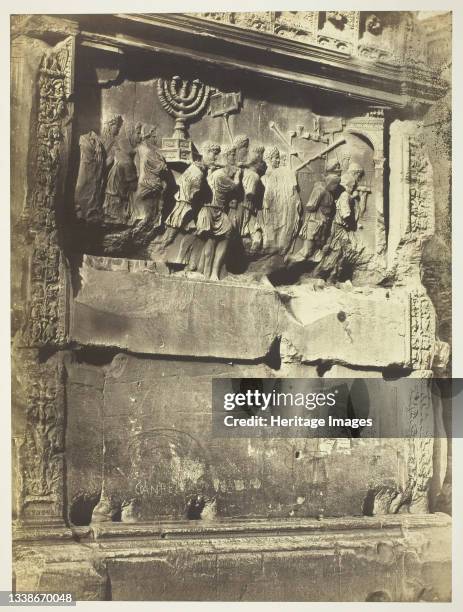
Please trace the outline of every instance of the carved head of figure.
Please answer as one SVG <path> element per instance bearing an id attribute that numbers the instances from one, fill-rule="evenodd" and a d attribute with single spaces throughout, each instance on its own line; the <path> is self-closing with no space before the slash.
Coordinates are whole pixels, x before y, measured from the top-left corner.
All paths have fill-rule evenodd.
<path id="1" fill-rule="evenodd" d="M 326 16 L 327 20 L 331 22 L 334 26 L 342 30 L 347 22 L 347 17 L 344 11 L 327 11 Z"/>
<path id="2" fill-rule="evenodd" d="M 382 29 L 382 25 L 381 21 L 378 17 L 377 15 L 373 14 L 369 16 L 368 16 L 365 22 L 365 26 L 366 30 L 372 34 L 376 35 L 380 34 Z"/>
<path id="3" fill-rule="evenodd" d="M 110 116 L 108 120 L 105 123 L 103 129 L 103 138 L 106 136 L 114 137 L 118 135 L 123 122 L 122 116 L 118 114 L 113 114 L 115 115 Z"/>
<path id="4" fill-rule="evenodd" d="M 330 174 L 326 175 L 325 180 L 325 189 L 331 193 L 335 191 L 338 187 L 341 181 L 341 179 L 339 175 L 330 173 L 332 174 Z"/>
<path id="5" fill-rule="evenodd" d="M 340 183 L 342 187 L 344 187 L 345 191 L 349 194 L 352 194 L 355 188 L 356 182 L 354 176 L 349 172 L 344 174 L 341 177 Z"/>
<path id="6" fill-rule="evenodd" d="M 357 182 L 362 178 L 364 174 L 364 170 L 360 164 L 353 162 L 349 164 L 348 171 L 354 178 Z"/>
<path id="7" fill-rule="evenodd" d="M 140 141 L 146 141 L 152 144 L 157 144 L 157 128 L 155 125 L 147 124 L 142 124 L 140 131 Z"/>
<path id="8" fill-rule="evenodd" d="M 264 150 L 265 150 L 264 146 L 260 145 L 256 145 L 251 149 L 250 156 L 248 164 L 250 168 L 251 166 L 261 177 L 265 173 L 266 169 L 266 164 L 263 159 L 264 155 Z"/>
<path id="9" fill-rule="evenodd" d="M 223 146 L 222 151 L 224 163 L 227 166 L 235 166 L 236 164 L 236 147 L 233 145 Z"/>
<path id="10" fill-rule="evenodd" d="M 251 149 L 249 163 L 252 164 L 263 160 L 265 147 L 261 145 L 256 145 Z"/>
<path id="11" fill-rule="evenodd" d="M 266 149 L 264 153 L 264 159 L 268 166 L 273 169 L 280 167 L 280 154 L 279 150 L 275 145 Z"/>
<path id="12" fill-rule="evenodd" d="M 345 153 L 342 157 L 340 165 L 341 171 L 341 173 L 345 173 L 348 169 L 350 164 L 351 157 L 349 153 Z"/>
<path id="13" fill-rule="evenodd" d="M 126 133 L 127 139 L 131 147 L 135 148 L 142 140 L 142 129 L 143 127 L 141 122 L 131 122 L 126 124 Z"/>
<path id="14" fill-rule="evenodd" d="M 208 141 L 203 144 L 201 148 L 202 161 L 206 166 L 210 167 L 216 165 L 218 156 L 220 153 L 221 149 L 220 145 Z"/>
<path id="15" fill-rule="evenodd" d="M 124 125 L 124 129 L 119 135 L 116 141 L 115 152 L 115 156 L 119 159 L 127 157 L 131 158 L 135 155 L 136 149 L 142 140 L 142 124 L 139 122 L 126 122 Z"/>
<path id="16" fill-rule="evenodd" d="M 233 140 L 233 144 L 236 150 L 236 164 L 242 164 L 247 162 L 248 155 L 249 151 L 249 138 L 245 135 L 237 135 Z"/>
<path id="17" fill-rule="evenodd" d="M 337 161 L 333 163 L 326 167 L 326 171 L 330 174 L 334 174 L 338 175 L 339 178 L 342 172 L 341 169 L 341 165 L 339 161 Z"/>

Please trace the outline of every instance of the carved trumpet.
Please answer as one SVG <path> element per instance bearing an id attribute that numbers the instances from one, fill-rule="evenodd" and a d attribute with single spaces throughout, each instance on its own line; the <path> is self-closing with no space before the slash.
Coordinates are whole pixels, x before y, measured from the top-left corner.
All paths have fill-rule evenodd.
<path id="1" fill-rule="evenodd" d="M 270 121 L 269 123 L 269 127 L 281 140 L 286 146 L 289 150 L 290 155 L 294 155 L 299 156 L 299 153 L 293 149 L 292 143 L 289 141 L 287 139 L 284 135 L 280 130 L 274 121 Z"/>
<path id="2" fill-rule="evenodd" d="M 313 161 L 321 157 L 340 145 L 345 143 L 347 141 L 343 138 L 342 138 L 321 151 L 314 156 L 304 161 L 295 168 L 295 172 L 299 171 Z"/>

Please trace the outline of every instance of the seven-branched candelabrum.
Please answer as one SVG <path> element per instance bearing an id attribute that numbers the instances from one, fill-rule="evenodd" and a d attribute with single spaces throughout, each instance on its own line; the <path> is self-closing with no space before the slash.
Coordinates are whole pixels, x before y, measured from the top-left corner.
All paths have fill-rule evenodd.
<path id="1" fill-rule="evenodd" d="M 211 88 L 197 79 L 191 81 L 175 76 L 170 79 L 158 79 L 157 84 L 157 93 L 162 106 L 168 113 L 175 118 L 174 132 L 172 138 L 187 139 L 187 130 L 186 123 L 198 118 L 205 110 L 209 100 Z"/>

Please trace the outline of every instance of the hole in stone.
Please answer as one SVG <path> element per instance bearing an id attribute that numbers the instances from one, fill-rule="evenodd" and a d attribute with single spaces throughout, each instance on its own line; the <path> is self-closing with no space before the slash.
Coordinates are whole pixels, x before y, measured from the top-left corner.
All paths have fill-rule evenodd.
<path id="1" fill-rule="evenodd" d="M 340 322 L 345 322 L 345 321 L 347 317 L 346 313 L 344 311 L 340 311 L 337 313 L 337 317 Z"/>
<path id="2" fill-rule="evenodd" d="M 370 489 L 367 493 L 364 499 L 362 506 L 362 514 L 365 516 L 373 516 L 375 499 L 376 495 L 376 491 L 374 489 Z"/>
<path id="3" fill-rule="evenodd" d="M 201 520 L 201 514 L 205 506 L 205 501 L 204 497 L 200 496 L 194 496 L 190 498 L 187 504 L 186 513 L 186 518 L 189 520 Z"/>
<path id="4" fill-rule="evenodd" d="M 365 601 L 370 602 L 381 602 L 392 601 L 391 597 L 387 591 L 379 590 L 378 591 L 374 591 L 368 594 L 365 600 Z"/>
<path id="5" fill-rule="evenodd" d="M 121 522 L 122 510 L 122 509 L 123 508 L 119 507 L 116 512 L 112 515 L 112 522 Z"/>
<path id="6" fill-rule="evenodd" d="M 382 374 L 384 380 L 389 380 L 391 381 L 400 379 L 409 375 L 411 371 L 410 369 L 406 369 L 399 366 L 390 366 L 383 369 Z"/>
<path id="7" fill-rule="evenodd" d="M 281 344 L 281 337 L 276 337 L 272 343 L 268 352 L 265 357 L 264 361 L 268 366 L 274 370 L 279 370 L 281 367 L 281 354 L 280 350 Z"/>
<path id="8" fill-rule="evenodd" d="M 256 391 L 261 394 L 264 389 L 263 379 L 259 378 L 244 378 L 242 379 L 237 379 L 233 380 L 234 386 L 239 393 L 248 394 L 250 391 L 251 397 L 248 403 L 240 407 L 239 414 L 243 416 L 251 416 L 256 415 L 259 411 L 259 407 L 255 403 L 253 398 Z"/>
<path id="9" fill-rule="evenodd" d="M 325 374 L 327 372 L 332 368 L 332 363 L 330 362 L 325 362 L 321 361 L 316 367 L 317 375 L 322 378 Z"/>
<path id="10" fill-rule="evenodd" d="M 92 515 L 94 509 L 100 498 L 100 494 L 94 495 L 81 495 L 72 502 L 69 514 L 69 519 L 72 524 L 76 526 L 86 526 L 91 523 Z"/>
<path id="11" fill-rule="evenodd" d="M 82 347 L 77 350 L 74 353 L 77 363 L 85 363 L 90 365 L 101 366 L 110 365 L 115 356 L 121 351 L 117 349 L 101 347 Z"/>
<path id="12" fill-rule="evenodd" d="M 314 267 L 307 264 L 307 262 L 297 263 L 289 268 L 283 267 L 284 265 L 281 260 L 279 265 L 276 263 L 275 267 L 267 276 L 272 285 L 276 286 L 297 284 L 302 274 L 306 271 L 308 267 Z"/>
<path id="13" fill-rule="evenodd" d="M 301 455 L 300 451 L 296 451 L 295 454 L 295 458 L 298 459 L 299 459 Z"/>

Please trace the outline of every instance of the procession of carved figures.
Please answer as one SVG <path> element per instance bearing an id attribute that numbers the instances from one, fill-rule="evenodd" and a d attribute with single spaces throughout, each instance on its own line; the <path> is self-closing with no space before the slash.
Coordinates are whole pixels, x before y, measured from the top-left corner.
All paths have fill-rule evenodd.
<path id="1" fill-rule="evenodd" d="M 80 136 L 80 164 L 75 193 L 76 216 L 84 224 L 99 228 L 100 236 L 87 248 L 98 254 L 131 257 L 165 262 L 175 270 L 185 270 L 212 280 L 223 278 L 230 262 L 233 270 L 233 258 L 241 258 L 246 266 L 260 259 L 277 258 L 280 269 L 302 267 L 309 275 L 331 281 L 348 279 L 355 267 L 368 265 L 372 255 L 358 234 L 368 205 L 369 188 L 365 183 L 365 169 L 352 159 L 343 136 L 343 119 L 312 116 L 311 130 L 301 126 L 286 136 L 274 121 L 269 122 L 267 145 L 251 141 L 247 134 L 232 134 L 228 120 L 230 114 L 240 112 L 241 94 L 215 92 L 200 82 L 173 77 L 169 80 L 157 80 L 157 94 L 163 108 L 176 120 L 173 136 L 158 141 L 157 126 L 126 120 L 122 115 L 114 115 L 105 122 L 100 135 L 92 132 Z M 229 140 L 226 144 L 215 142 L 193 143 L 188 135 L 188 124 L 207 112 L 223 124 Z M 301 173 L 316 161 L 324 167 L 308 193 L 301 190 Z M 305 158 L 294 147 L 294 137 L 318 144 L 318 152 Z"/>

